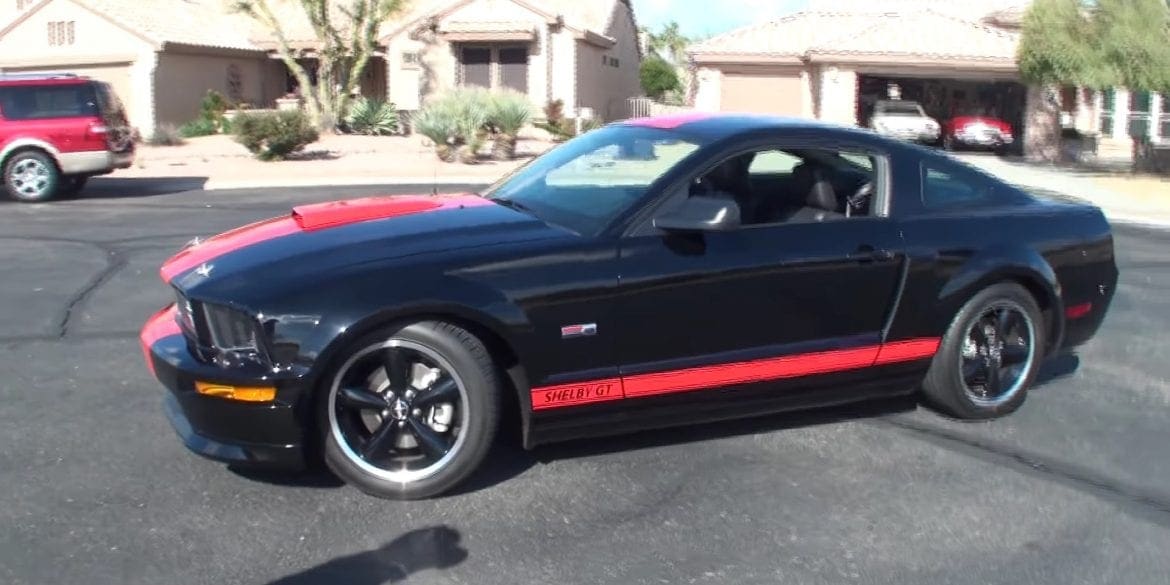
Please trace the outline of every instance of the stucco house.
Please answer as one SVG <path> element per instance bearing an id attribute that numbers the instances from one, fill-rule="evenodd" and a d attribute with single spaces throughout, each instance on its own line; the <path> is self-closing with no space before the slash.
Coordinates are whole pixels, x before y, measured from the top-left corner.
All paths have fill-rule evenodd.
<path id="1" fill-rule="evenodd" d="M 890 0 L 878 3 L 853 0 L 821 0 L 802 12 L 728 32 L 689 47 L 695 73 L 694 106 L 706 110 L 762 112 L 816 118 L 839 123 L 866 125 L 874 102 L 896 91 L 904 99 L 920 100 L 929 114 L 942 119 L 971 109 L 997 115 L 1012 123 L 1019 135 L 1032 131 L 1042 100 L 1057 102 L 1064 112 L 1065 125 L 1089 133 L 1100 133 L 1105 149 L 1112 143 L 1128 152 L 1130 132 L 1156 137 L 1170 133 L 1170 117 L 1162 116 L 1160 96 L 1115 90 L 1096 93 L 1069 88 L 1055 96 L 1021 83 L 1016 60 L 1021 22 L 1027 3 L 1019 0 L 977 1 L 953 4 L 910 0 Z"/>
<path id="2" fill-rule="evenodd" d="M 606 120 L 622 116 L 625 100 L 639 93 L 638 69 L 641 59 L 635 16 L 628 0 L 540 0 L 412 0 L 407 11 L 381 27 L 378 50 L 366 70 L 361 90 L 364 95 L 388 98 L 408 112 L 421 106 L 429 96 L 460 85 L 513 88 L 528 94 L 536 109 L 561 99 L 569 116 L 582 109 Z M 227 0 L 37 0 L 8 0 L 0 17 L 0 72 L 71 72 L 108 81 L 125 101 L 133 124 L 147 136 L 161 123 L 180 125 L 198 116 L 200 101 L 209 89 L 218 91 L 235 101 L 266 108 L 295 87 L 295 81 L 277 56 L 274 36 L 243 15 L 230 13 Z M 302 10 L 290 0 L 276 1 L 286 36 L 301 53 L 302 58 L 311 65 L 316 42 Z"/>

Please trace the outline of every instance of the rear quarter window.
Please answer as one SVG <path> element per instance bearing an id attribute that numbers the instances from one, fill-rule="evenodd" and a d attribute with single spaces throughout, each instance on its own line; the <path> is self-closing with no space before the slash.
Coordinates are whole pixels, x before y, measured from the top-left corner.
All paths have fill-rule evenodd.
<path id="1" fill-rule="evenodd" d="M 85 84 L 71 84 L 69 85 L 21 86 L 0 87 L 0 115 L 9 120 L 28 120 L 98 116 L 100 111 L 97 96 L 92 86 Z"/>
<path id="2" fill-rule="evenodd" d="M 980 206 L 996 203 L 998 194 L 992 183 L 974 173 L 967 172 L 960 168 L 924 163 L 922 167 L 922 204 L 928 210 L 943 210 L 953 208 Z"/>

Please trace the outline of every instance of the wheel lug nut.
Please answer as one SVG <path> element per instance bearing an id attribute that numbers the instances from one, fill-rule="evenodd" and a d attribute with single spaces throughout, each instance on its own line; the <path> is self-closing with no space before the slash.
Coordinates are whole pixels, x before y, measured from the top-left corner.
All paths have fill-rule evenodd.
<path id="1" fill-rule="evenodd" d="M 412 412 L 412 416 L 417 417 L 421 416 L 421 410 L 419 409 L 414 409 Z"/>
<path id="2" fill-rule="evenodd" d="M 400 427 L 404 427 L 406 425 L 406 421 L 404 420 L 402 420 L 398 422 L 398 426 Z"/>

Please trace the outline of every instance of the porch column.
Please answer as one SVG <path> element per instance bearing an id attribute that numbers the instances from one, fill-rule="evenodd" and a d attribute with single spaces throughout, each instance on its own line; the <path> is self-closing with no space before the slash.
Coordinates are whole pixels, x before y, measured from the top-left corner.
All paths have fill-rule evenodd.
<path id="1" fill-rule="evenodd" d="M 1082 87 L 1077 87 L 1075 97 L 1075 102 L 1074 127 L 1079 131 L 1084 132 L 1091 131 L 1093 123 L 1094 113 L 1093 105 L 1086 95 L 1089 90 Z"/>
<path id="2" fill-rule="evenodd" d="M 1099 135 L 1102 130 L 1101 120 L 1104 109 L 1104 92 L 1100 90 L 1094 90 L 1093 95 L 1093 114 L 1089 128 L 1090 132 Z"/>
<path id="3" fill-rule="evenodd" d="M 1161 118 L 1163 111 L 1164 100 L 1162 94 L 1158 93 L 1153 93 L 1151 99 L 1149 136 L 1151 141 L 1158 142 L 1161 138 Z"/>
<path id="4" fill-rule="evenodd" d="M 1129 103 L 1130 97 L 1130 93 L 1127 89 L 1119 88 L 1114 88 L 1114 104 L 1113 119 L 1114 121 L 1111 139 L 1129 141 L 1129 118 L 1130 108 Z"/>

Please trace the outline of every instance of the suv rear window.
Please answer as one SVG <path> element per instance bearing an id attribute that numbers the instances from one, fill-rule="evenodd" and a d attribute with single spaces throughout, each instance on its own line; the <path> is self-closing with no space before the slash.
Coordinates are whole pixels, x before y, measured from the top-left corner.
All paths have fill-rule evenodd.
<path id="1" fill-rule="evenodd" d="M 76 117 L 91 117 L 100 115 L 98 100 L 92 84 L 70 84 L 69 85 L 17 86 L 0 87 L 0 115 L 9 120 L 29 120 Z"/>

